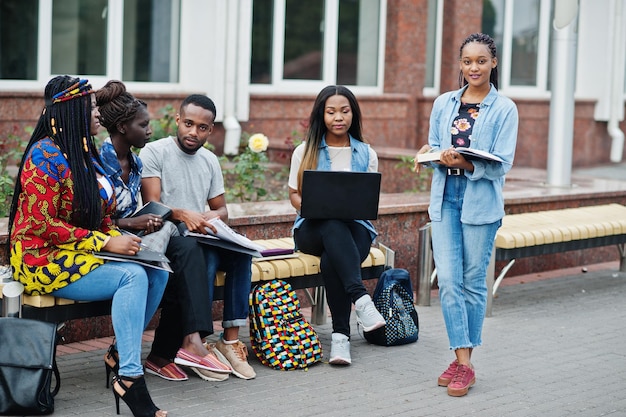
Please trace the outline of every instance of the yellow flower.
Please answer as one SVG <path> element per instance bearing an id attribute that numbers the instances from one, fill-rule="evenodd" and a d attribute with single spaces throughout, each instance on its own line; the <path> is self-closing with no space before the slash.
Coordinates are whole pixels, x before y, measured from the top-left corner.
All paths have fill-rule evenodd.
<path id="1" fill-rule="evenodd" d="M 269 141 L 267 137 L 261 133 L 257 133 L 250 136 L 248 143 L 249 148 L 252 152 L 259 153 L 267 150 L 268 145 Z"/>

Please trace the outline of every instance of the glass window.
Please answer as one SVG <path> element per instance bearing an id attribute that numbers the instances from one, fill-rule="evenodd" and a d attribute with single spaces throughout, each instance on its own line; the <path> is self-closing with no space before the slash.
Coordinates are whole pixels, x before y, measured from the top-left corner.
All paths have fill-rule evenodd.
<path id="1" fill-rule="evenodd" d="M 0 1 L 0 79 L 33 80 L 37 78 L 37 65 L 38 15 L 39 0 Z"/>
<path id="2" fill-rule="evenodd" d="M 532 86 L 537 84 L 537 67 L 540 13 L 539 0 L 518 0 L 513 3 L 515 20 L 513 18 L 511 54 L 511 85 Z"/>
<path id="3" fill-rule="evenodd" d="M 252 90 L 270 92 L 319 91 L 320 85 L 339 84 L 377 88 L 382 81 L 379 66 L 382 61 L 381 43 L 384 39 L 381 28 L 384 23 L 383 19 L 385 1 L 378 0 L 254 0 L 253 5 L 252 30 L 252 56 L 250 76 L 251 83 L 257 87 Z"/>
<path id="4" fill-rule="evenodd" d="M 337 84 L 348 85 L 360 85 L 375 86 L 377 81 L 378 39 L 379 27 L 379 0 L 340 0 L 339 9 L 338 43 L 337 52 Z"/>
<path id="5" fill-rule="evenodd" d="M 179 24 L 180 6 L 178 0 L 125 0 L 124 5 L 123 48 L 123 81 L 168 82 L 178 82 Z"/>
<path id="6" fill-rule="evenodd" d="M 503 85 L 502 74 L 504 63 L 504 54 L 503 44 L 504 32 L 504 18 L 505 0 L 483 0 L 482 32 L 492 37 L 496 44 L 496 48 L 499 61 L 498 66 L 499 79 L 498 81 L 501 89 Z"/>
<path id="7" fill-rule="evenodd" d="M 437 45 L 438 38 L 440 35 L 440 30 L 437 26 L 438 20 L 437 18 L 438 14 L 439 0 L 428 0 L 427 38 L 426 45 L 425 82 L 425 88 L 438 89 L 436 79 L 436 71 L 439 69 L 437 63 L 437 54 L 438 50 Z"/>
<path id="8" fill-rule="evenodd" d="M 272 47 L 273 17 L 274 11 L 273 4 L 273 0 L 253 0 L 252 44 L 251 69 L 251 83 L 266 84 L 271 83 L 272 69 Z"/>
<path id="9" fill-rule="evenodd" d="M 323 29 L 324 19 L 324 0 L 310 0 L 306 1 L 296 0 L 287 0 L 285 11 L 284 51 L 283 79 L 322 80 L 323 49 L 324 35 Z"/>
<path id="10" fill-rule="evenodd" d="M 107 35 L 107 0 L 53 0 L 52 19 L 51 66 L 51 73 L 58 74 L 106 75 Z"/>
<path id="11" fill-rule="evenodd" d="M 500 88 L 512 93 L 514 89 L 516 94 L 535 94 L 548 91 L 549 65 L 551 0 L 483 0 L 483 8 L 482 31 L 493 37 L 498 51 L 499 65 Z"/>

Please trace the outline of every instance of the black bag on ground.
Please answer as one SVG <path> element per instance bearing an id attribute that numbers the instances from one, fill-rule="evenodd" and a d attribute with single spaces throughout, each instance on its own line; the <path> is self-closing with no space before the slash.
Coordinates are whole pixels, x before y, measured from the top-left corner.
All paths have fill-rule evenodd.
<path id="1" fill-rule="evenodd" d="M 370 332 L 364 332 L 364 336 L 369 343 L 385 346 L 399 345 L 417 342 L 419 332 L 419 324 L 418 315 L 413 302 L 413 293 L 409 272 L 404 269 L 392 268 L 384 271 L 379 279 L 372 298 L 377 309 L 385 319 L 387 325 Z"/>
<path id="2" fill-rule="evenodd" d="M 0 415 L 42 415 L 54 413 L 54 398 L 60 387 L 60 375 L 55 361 L 57 337 L 56 324 L 34 320 L 11 317 L 2 317 L 0 323 Z M 55 388 L 51 389 L 53 374 L 56 380 Z"/>

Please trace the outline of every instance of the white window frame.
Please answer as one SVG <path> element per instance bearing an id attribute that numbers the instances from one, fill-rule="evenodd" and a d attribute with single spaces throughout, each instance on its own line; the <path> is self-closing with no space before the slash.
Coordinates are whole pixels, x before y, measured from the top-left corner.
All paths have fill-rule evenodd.
<path id="1" fill-rule="evenodd" d="M 250 84 L 250 93 L 259 94 L 283 94 L 287 95 L 300 94 L 317 94 L 324 86 L 336 84 L 337 49 L 339 6 L 339 0 L 325 0 L 324 15 L 323 63 L 321 80 L 295 80 L 283 79 L 285 14 L 286 0 L 274 0 L 272 55 L 272 78 L 270 84 Z M 379 19 L 379 30 L 377 68 L 377 80 L 375 86 L 364 86 L 352 85 L 348 86 L 356 94 L 362 95 L 367 94 L 382 94 L 384 85 L 385 46 L 386 34 L 386 22 L 387 0 L 380 0 Z"/>
<path id="2" fill-rule="evenodd" d="M 51 0 L 39 0 L 38 27 L 37 80 L 0 80 L 0 91 L 40 91 L 52 77 L 59 75 L 51 73 L 52 4 Z M 122 79 L 123 37 L 124 0 L 109 0 L 107 10 L 107 55 L 106 74 L 101 76 L 88 75 L 89 81 L 94 87 L 103 85 L 110 79 Z M 132 91 L 139 91 L 151 93 L 166 93 L 180 91 L 184 86 L 179 82 L 144 82 L 124 81 L 128 89 Z M 182 0 L 173 0 L 173 30 L 178 30 L 182 16 L 174 14 L 180 9 L 179 4 Z M 70 74 L 78 76 L 82 74 Z M 180 55 L 183 51 L 181 46 Z"/>
<path id="3" fill-rule="evenodd" d="M 503 41 L 502 39 L 503 51 L 499 52 L 500 80 L 499 89 L 506 95 L 519 98 L 550 98 L 550 93 L 547 88 L 548 84 L 549 54 L 550 49 L 551 13 L 551 0 L 540 0 L 540 10 L 538 52 L 537 60 L 536 73 L 537 84 L 534 86 L 519 86 L 511 85 L 512 50 L 513 6 L 514 0 L 505 0 L 505 6 L 503 30 Z"/>
<path id="4" fill-rule="evenodd" d="M 435 97 L 440 94 L 441 76 L 441 53 L 443 46 L 443 13 L 445 0 L 436 0 L 437 4 L 435 30 L 434 36 L 435 36 L 434 56 L 433 69 L 433 86 L 423 87 L 423 95 L 426 97 Z"/>

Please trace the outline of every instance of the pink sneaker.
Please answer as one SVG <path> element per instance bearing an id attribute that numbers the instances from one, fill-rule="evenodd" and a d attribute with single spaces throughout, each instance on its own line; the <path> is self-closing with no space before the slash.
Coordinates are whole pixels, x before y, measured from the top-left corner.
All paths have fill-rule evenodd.
<path id="1" fill-rule="evenodd" d="M 232 372 L 231 367 L 221 362 L 220 362 L 215 353 L 211 352 L 203 357 L 198 356 L 181 348 L 180 347 L 174 360 L 175 364 L 191 367 L 199 368 L 210 371 L 220 373 L 224 373 L 228 374 Z"/>
<path id="2" fill-rule="evenodd" d="M 447 387 L 449 385 L 453 378 L 456 373 L 458 366 L 458 362 L 459 361 L 455 360 L 454 361 L 450 363 L 449 367 L 439 376 L 438 381 L 438 385 L 443 387 Z"/>
<path id="3" fill-rule="evenodd" d="M 448 395 L 452 396 L 457 397 L 463 396 L 467 394 L 470 387 L 475 384 L 475 373 L 473 369 L 466 365 L 458 364 L 457 371 L 454 376 L 452 380 L 449 384 L 447 388 Z"/>

